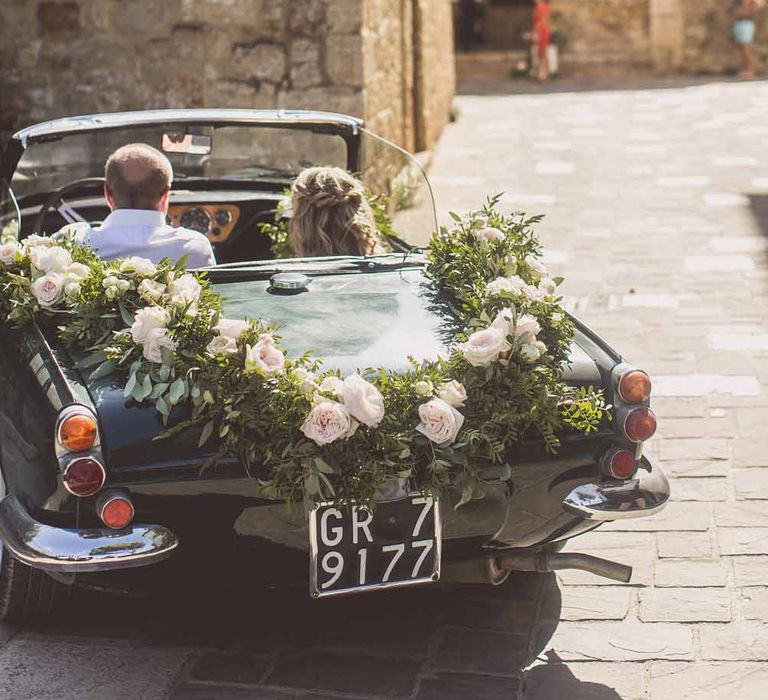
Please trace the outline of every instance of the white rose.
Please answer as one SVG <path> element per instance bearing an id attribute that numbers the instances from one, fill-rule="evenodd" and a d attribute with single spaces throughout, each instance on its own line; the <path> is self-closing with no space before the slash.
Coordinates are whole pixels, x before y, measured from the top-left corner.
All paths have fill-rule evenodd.
<path id="1" fill-rule="evenodd" d="M 338 402 L 330 400 L 323 400 L 312 408 L 308 416 L 300 428 L 303 434 L 320 446 L 328 444 L 340 439 L 346 439 L 354 433 L 358 425 L 344 405 Z"/>
<path id="2" fill-rule="evenodd" d="M 473 233 L 477 239 L 481 241 L 487 241 L 491 240 L 498 241 L 503 240 L 505 236 L 504 236 L 503 232 L 496 228 L 492 227 L 485 227 Z"/>
<path id="3" fill-rule="evenodd" d="M 46 307 L 53 307 L 62 297 L 64 289 L 64 276 L 56 272 L 52 272 L 40 277 L 31 284 L 31 291 L 41 306 Z"/>
<path id="4" fill-rule="evenodd" d="M 242 333 L 248 329 L 249 325 L 247 322 L 241 320 L 227 319 L 221 318 L 215 328 L 219 335 L 236 340 L 239 338 Z"/>
<path id="5" fill-rule="evenodd" d="M 116 285 L 117 289 L 123 292 L 127 291 L 131 287 L 131 283 L 127 280 L 123 279 L 118 279 Z"/>
<path id="6" fill-rule="evenodd" d="M 136 256 L 132 256 L 123 260 L 120 265 L 120 271 L 126 274 L 144 277 L 148 277 L 156 273 L 156 265 L 149 259 Z"/>
<path id="7" fill-rule="evenodd" d="M 539 287 L 532 285 L 527 285 L 525 289 L 526 295 L 532 300 L 537 301 L 544 300 L 548 293 L 543 289 Z"/>
<path id="8" fill-rule="evenodd" d="M 539 283 L 538 288 L 545 293 L 551 295 L 555 293 L 557 289 L 557 285 L 554 280 L 548 277 L 543 277 Z"/>
<path id="9" fill-rule="evenodd" d="M 202 288 L 194 275 L 187 273 L 176 279 L 171 282 L 168 287 L 168 292 L 171 302 L 184 305 L 196 303 L 200 296 Z"/>
<path id="10" fill-rule="evenodd" d="M 144 343 L 146 338 L 151 331 L 158 329 L 164 330 L 170 319 L 168 312 L 163 307 L 154 306 L 139 309 L 134 316 L 134 322 L 131 327 L 131 333 L 134 343 L 140 345 Z"/>
<path id="11" fill-rule="evenodd" d="M 106 289 L 112 287 L 117 287 L 119 280 L 116 276 L 112 275 L 107 275 L 102 281 L 102 286 Z"/>
<path id="12" fill-rule="evenodd" d="M 58 246 L 50 246 L 48 247 L 36 245 L 29 252 L 30 260 L 33 266 L 41 272 L 46 273 L 52 272 L 63 273 L 72 263 L 72 259 L 68 250 Z"/>
<path id="13" fill-rule="evenodd" d="M 247 345 L 246 350 L 244 367 L 246 372 L 257 372 L 267 377 L 272 377 L 280 374 L 284 371 L 285 359 L 281 350 L 275 345 L 274 340 L 269 334 L 262 334 L 257 343 L 253 346 Z"/>
<path id="14" fill-rule="evenodd" d="M 435 398 L 419 407 L 419 416 L 422 422 L 415 428 L 431 441 L 439 445 L 449 444 L 454 442 L 465 420 L 463 415 L 445 401 L 439 398 Z"/>
<path id="15" fill-rule="evenodd" d="M 499 328 L 491 327 L 484 330 L 478 331 L 469 336 L 468 340 L 458 346 L 465 358 L 471 365 L 483 367 L 487 366 L 498 359 L 501 354 L 508 351 L 511 347 L 506 338 L 507 333 Z"/>
<path id="16" fill-rule="evenodd" d="M 13 241 L 0 245 L 0 262 L 4 264 L 10 264 L 14 262 L 21 249 L 17 243 Z"/>
<path id="17" fill-rule="evenodd" d="M 237 353 L 238 349 L 236 341 L 230 337 L 222 335 L 218 335 L 210 341 L 207 347 L 207 351 L 212 355 L 231 355 Z"/>
<path id="18" fill-rule="evenodd" d="M 528 255 L 525 259 L 526 264 L 534 273 L 533 277 L 537 280 L 548 275 L 545 267 L 542 262 L 532 255 Z"/>
<path id="19" fill-rule="evenodd" d="M 275 208 L 276 218 L 290 219 L 293 215 L 293 206 L 291 197 L 285 196 L 279 200 Z"/>
<path id="20" fill-rule="evenodd" d="M 323 379 L 320 385 L 320 390 L 324 392 L 329 392 L 341 397 L 342 393 L 343 383 L 339 377 L 335 375 L 329 375 Z"/>
<path id="21" fill-rule="evenodd" d="M 496 317 L 491 325 L 492 328 L 496 328 L 504 332 L 505 336 L 513 333 L 515 312 L 512 308 L 504 308 L 498 312 Z"/>
<path id="22" fill-rule="evenodd" d="M 80 294 L 81 289 L 81 285 L 75 281 L 66 282 L 64 288 L 64 294 L 68 299 L 73 300 Z"/>
<path id="23" fill-rule="evenodd" d="M 540 332 L 541 327 L 536 318 L 526 313 L 518 318 L 514 328 L 514 333 L 515 339 L 520 341 L 523 344 L 531 345 L 536 342 L 536 334 Z"/>
<path id="24" fill-rule="evenodd" d="M 320 388 L 316 381 L 316 376 L 301 366 L 291 371 L 291 377 L 299 386 L 299 391 L 304 395 L 308 395 L 312 394 Z"/>
<path id="25" fill-rule="evenodd" d="M 434 390 L 433 384 L 429 381 L 422 381 L 415 382 L 414 389 L 417 395 L 422 396 L 429 396 L 433 394 Z"/>
<path id="26" fill-rule="evenodd" d="M 24 239 L 24 245 L 28 250 L 33 247 L 38 246 L 47 248 L 55 245 L 55 241 L 49 237 L 41 236 L 36 234 L 32 234 Z"/>
<path id="27" fill-rule="evenodd" d="M 467 399 L 467 393 L 465 388 L 461 383 L 456 380 L 450 380 L 442 385 L 438 393 L 438 398 L 439 398 L 454 408 L 462 407 Z"/>
<path id="28" fill-rule="evenodd" d="M 140 296 L 144 299 L 149 301 L 156 302 L 160 300 L 166 291 L 166 286 L 159 282 L 154 281 L 150 279 L 144 279 L 139 283 L 137 290 Z"/>
<path id="29" fill-rule="evenodd" d="M 537 341 L 533 344 L 539 351 L 541 355 L 543 355 L 547 353 L 548 349 L 545 343 L 541 341 Z"/>
<path id="30" fill-rule="evenodd" d="M 377 427 L 383 419 L 385 413 L 384 400 L 380 391 L 372 384 L 358 374 L 354 374 L 344 378 L 341 390 L 344 403 L 352 416 L 362 423 L 370 427 Z"/>
<path id="31" fill-rule="evenodd" d="M 75 262 L 68 266 L 65 271 L 65 276 L 68 282 L 73 282 L 82 281 L 90 276 L 91 272 L 90 268 L 84 264 Z"/>
<path id="32" fill-rule="evenodd" d="M 515 276 L 511 277 L 499 277 L 486 285 L 486 293 L 493 295 L 499 294 L 500 292 L 504 291 L 512 293 L 518 293 L 524 290 L 526 286 L 526 284 L 520 277 Z"/>
<path id="33" fill-rule="evenodd" d="M 151 362 L 158 363 L 162 363 L 162 350 L 165 349 L 174 352 L 178 344 L 169 337 L 166 327 L 150 329 L 143 340 L 143 354 L 145 358 Z"/>
<path id="34" fill-rule="evenodd" d="M 523 360 L 528 363 L 533 363 L 539 359 L 541 354 L 537 346 L 530 344 L 523 344 L 520 349 L 520 355 Z"/>

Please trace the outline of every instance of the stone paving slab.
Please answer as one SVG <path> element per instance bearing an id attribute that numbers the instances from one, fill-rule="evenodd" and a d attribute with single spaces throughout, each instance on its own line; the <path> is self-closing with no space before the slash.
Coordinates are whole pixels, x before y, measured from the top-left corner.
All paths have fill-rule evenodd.
<path id="1" fill-rule="evenodd" d="M 79 644 L 72 641 L 17 639 L 0 647 L 0 698 L 35 700 L 59 700 L 66 698 L 89 700 L 136 700 L 161 700 L 165 698 L 182 669 L 190 651 L 183 649 L 148 647 L 136 647 L 108 644 Z"/>
<path id="2" fill-rule="evenodd" d="M 653 662 L 650 669 L 650 692 L 654 700 L 730 700 L 742 699 L 757 700 L 764 697 L 768 686 L 768 665 L 756 663 L 681 663 Z"/>

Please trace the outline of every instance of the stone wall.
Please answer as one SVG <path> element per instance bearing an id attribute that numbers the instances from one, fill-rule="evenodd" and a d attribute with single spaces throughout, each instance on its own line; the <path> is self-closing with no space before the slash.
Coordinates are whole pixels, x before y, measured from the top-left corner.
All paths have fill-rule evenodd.
<path id="1" fill-rule="evenodd" d="M 735 71 L 740 62 L 732 38 L 732 14 L 728 11 L 730 4 L 716 0 L 674 0 L 682 5 L 685 18 L 682 66 L 687 71 L 701 73 L 721 73 L 725 71 Z M 756 40 L 754 48 L 759 67 L 763 71 L 768 70 L 768 11 L 764 11 L 758 18 Z"/>
<path id="2" fill-rule="evenodd" d="M 455 69 L 453 59 L 454 52 L 452 23 L 453 19 L 451 3 L 443 0 L 414 0 L 415 13 L 414 20 L 417 30 L 414 35 L 418 43 L 414 54 L 416 83 L 415 126 L 416 150 L 430 149 L 437 142 L 447 116 L 450 112 L 455 88 Z"/>
<path id="3" fill-rule="evenodd" d="M 556 30 L 565 37 L 563 59 L 566 67 L 605 73 L 614 68 L 621 70 L 637 68 L 663 73 L 680 72 L 695 74 L 721 74 L 735 71 L 740 63 L 732 38 L 733 14 L 731 0 L 552 0 Z M 755 50 L 760 62 L 765 68 L 768 42 L 768 11 L 760 16 Z"/>
<path id="4" fill-rule="evenodd" d="M 551 0 L 555 39 L 561 52 L 563 74 L 575 75 L 619 76 L 634 72 L 717 74 L 735 72 L 739 64 L 739 56 L 732 40 L 732 0 Z M 484 49 L 515 51 L 517 57 L 524 56 L 520 35 L 524 27 L 530 28 L 532 5 L 497 3 L 493 0 L 487 0 L 483 23 Z M 760 15 L 755 51 L 762 70 L 768 70 L 768 10 Z M 507 77 L 511 72 L 511 57 L 506 57 L 507 66 L 501 66 Z M 475 74 L 470 64 L 462 73 Z"/>
<path id="5" fill-rule="evenodd" d="M 450 0 L 161 0 L 0 0 L 0 133 L 49 118 L 93 112 L 162 107 L 318 108 L 361 116 L 377 131 L 411 149 L 416 145 L 416 84 L 427 86 L 418 120 L 427 120 L 421 145 L 431 146 L 448 118 L 452 81 Z M 414 37 L 414 4 L 423 5 L 440 20 L 421 24 L 422 37 Z M 424 50 L 423 74 L 414 75 L 415 51 Z"/>
<path id="6" fill-rule="evenodd" d="M 651 64 L 649 26 L 649 0 L 552 0 L 553 27 L 560 38 L 564 71 L 573 70 L 607 73 L 614 71 L 624 71 L 628 68 L 649 68 Z"/>

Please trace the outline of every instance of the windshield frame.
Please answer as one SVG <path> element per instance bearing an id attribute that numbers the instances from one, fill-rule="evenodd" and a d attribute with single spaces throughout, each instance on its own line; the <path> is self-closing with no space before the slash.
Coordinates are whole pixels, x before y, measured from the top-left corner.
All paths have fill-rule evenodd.
<path id="1" fill-rule="evenodd" d="M 344 115 L 326 112 L 287 110 L 239 110 L 217 109 L 191 109 L 187 110 L 151 110 L 70 117 L 34 125 L 17 132 L 7 143 L 0 160 L 0 178 L 10 183 L 22 156 L 30 144 L 63 139 L 70 135 L 80 135 L 102 131 L 123 129 L 133 126 L 150 127 L 154 126 L 187 128 L 209 126 L 214 128 L 230 126 L 296 129 L 339 136 L 344 140 L 347 150 L 347 169 L 354 173 L 359 167 L 361 120 Z"/>

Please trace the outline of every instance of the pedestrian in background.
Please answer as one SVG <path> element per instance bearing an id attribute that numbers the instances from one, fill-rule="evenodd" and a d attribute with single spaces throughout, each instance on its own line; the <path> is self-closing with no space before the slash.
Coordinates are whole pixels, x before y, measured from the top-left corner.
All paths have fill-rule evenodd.
<path id="1" fill-rule="evenodd" d="M 548 52 L 551 41 L 551 33 L 550 18 L 551 10 L 548 0 L 536 0 L 533 16 L 533 38 L 535 43 L 537 59 L 536 72 L 536 78 L 541 82 L 547 81 L 550 73 Z"/>
<path id="2" fill-rule="evenodd" d="M 738 77 L 749 79 L 755 77 L 755 63 L 752 49 L 755 33 L 755 20 L 757 15 L 765 6 L 765 0 L 734 0 L 736 18 L 733 27 L 733 37 L 740 50 L 742 59 L 742 69 Z"/>

